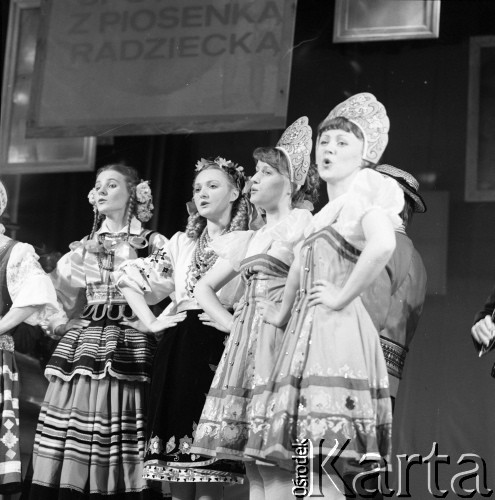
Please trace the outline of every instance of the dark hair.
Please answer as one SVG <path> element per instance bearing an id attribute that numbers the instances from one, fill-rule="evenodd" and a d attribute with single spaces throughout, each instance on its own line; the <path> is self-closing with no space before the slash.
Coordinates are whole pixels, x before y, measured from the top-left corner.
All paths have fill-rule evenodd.
<path id="1" fill-rule="evenodd" d="M 323 132 L 330 130 L 342 130 L 346 132 L 354 134 L 358 139 L 365 143 L 365 137 L 361 129 L 355 124 L 346 118 L 344 117 L 337 117 L 327 120 L 323 120 L 319 125 L 317 131 L 317 141 L 318 141 Z M 374 168 L 376 164 L 367 160 L 362 159 L 362 168 Z"/>
<path id="2" fill-rule="evenodd" d="M 200 173 L 206 170 L 213 169 L 221 171 L 225 176 L 230 184 L 239 191 L 239 197 L 232 203 L 231 219 L 227 231 L 241 230 L 247 230 L 249 222 L 249 202 L 242 193 L 245 185 L 245 177 L 242 171 L 239 171 L 237 165 L 230 163 L 230 165 L 219 166 L 214 160 L 205 160 L 209 163 L 195 173 L 194 181 Z M 194 240 L 198 239 L 206 226 L 207 220 L 197 212 L 189 215 L 185 231 L 186 235 L 190 238 Z"/>
<path id="3" fill-rule="evenodd" d="M 353 133 L 359 140 L 365 142 L 365 138 L 363 133 L 361 129 L 355 124 L 346 118 L 344 117 L 335 117 L 335 118 L 323 120 L 318 126 L 317 133 L 317 138 L 319 138 L 324 131 L 331 130 L 343 130 L 349 133 Z"/>
<path id="4" fill-rule="evenodd" d="M 403 221 L 404 227 L 405 228 L 411 223 L 414 212 L 414 202 L 412 198 L 405 193 L 404 194 L 404 201 L 405 201 L 403 210 L 402 211 L 399 215 Z"/>
<path id="5" fill-rule="evenodd" d="M 318 197 L 320 180 L 316 165 L 311 161 L 304 184 L 297 190 L 298 184 L 291 182 L 291 204 L 293 207 L 306 199 L 312 203 L 316 202 Z M 257 161 L 265 162 L 276 170 L 281 174 L 286 176 L 290 179 L 289 163 L 285 154 L 279 149 L 271 147 L 257 147 L 253 153 L 253 158 Z"/>
<path id="6" fill-rule="evenodd" d="M 129 198 L 127 212 L 128 236 L 129 236 L 131 218 L 136 214 L 136 187 L 140 180 L 137 170 L 133 167 L 128 166 L 124 164 L 119 163 L 117 164 L 112 164 L 104 166 L 98 169 L 96 177 L 98 177 L 102 173 L 106 171 L 115 171 L 121 174 L 125 178 L 127 189 L 129 193 Z M 95 206 L 94 213 L 94 219 L 90 238 L 91 240 L 103 220 L 105 216 L 99 213 Z"/>

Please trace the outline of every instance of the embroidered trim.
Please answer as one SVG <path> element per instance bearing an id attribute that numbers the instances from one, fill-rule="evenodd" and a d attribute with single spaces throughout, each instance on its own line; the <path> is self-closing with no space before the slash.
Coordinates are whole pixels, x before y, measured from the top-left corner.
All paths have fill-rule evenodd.
<path id="1" fill-rule="evenodd" d="M 126 302 L 123 304 L 90 304 L 86 305 L 80 317 L 86 319 L 91 319 L 95 321 L 99 321 L 106 316 L 109 320 L 117 321 L 124 319 L 131 320 L 136 319 L 136 315 L 132 312 Z"/>
<path id="2" fill-rule="evenodd" d="M 380 337 L 380 341 L 381 345 L 384 355 L 387 368 L 389 374 L 398 378 L 401 379 L 403 369 L 408 349 L 384 337 Z"/>
<path id="3" fill-rule="evenodd" d="M 154 480 L 174 482 L 217 482 L 235 484 L 242 484 L 244 480 L 243 476 L 239 474 L 234 474 L 230 472 L 217 471 L 213 469 L 180 468 L 176 467 L 167 467 L 155 465 L 145 465 L 143 473 L 143 478 Z"/>

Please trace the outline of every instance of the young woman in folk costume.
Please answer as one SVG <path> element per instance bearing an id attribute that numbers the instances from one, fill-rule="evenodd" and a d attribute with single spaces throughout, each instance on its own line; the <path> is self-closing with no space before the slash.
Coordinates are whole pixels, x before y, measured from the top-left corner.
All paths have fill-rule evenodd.
<path id="1" fill-rule="evenodd" d="M 358 474 L 374 468 L 389 457 L 392 418 L 387 370 L 378 334 L 359 296 L 373 281 L 384 267 L 395 248 L 394 228 L 400 227 L 404 196 L 396 182 L 367 167 L 378 161 L 388 141 L 389 121 L 384 107 L 369 92 L 353 96 L 337 106 L 319 126 L 316 144 L 316 161 L 320 177 L 326 182 L 329 202 L 313 219 L 306 232 L 306 238 L 291 268 L 281 306 L 265 301 L 260 304 L 264 320 L 276 325 L 287 325 L 279 355 L 264 394 L 253 398 L 251 430 L 245 453 L 274 464 L 280 469 L 294 470 L 295 445 L 301 442 L 300 450 L 308 440 L 313 444 L 316 464 L 319 450 L 324 458 L 329 454 L 339 458 L 326 469 L 331 474 L 333 466 L 346 483 L 338 484 L 334 475 L 331 480 L 316 465 L 315 478 L 322 477 L 324 498 L 343 498 L 346 487 L 361 491 Z M 288 498 L 293 485 L 288 482 L 285 495 L 269 498 Z"/>
<path id="2" fill-rule="evenodd" d="M 16 493 L 21 490 L 21 460 L 19 426 L 19 375 L 14 355 L 15 346 L 12 333 L 18 325 L 24 322 L 33 325 L 41 324 L 58 311 L 56 293 L 50 278 L 43 270 L 38 262 L 38 257 L 31 245 L 13 240 L 4 234 L 6 228 L 0 223 L 0 354 L 1 360 L 0 389 L 0 496 Z M 4 185 L 0 181 L 0 217 L 5 210 L 8 200 Z"/>
<path id="3" fill-rule="evenodd" d="M 71 251 L 60 260 L 52 276 L 61 301 L 69 317 L 80 318 L 78 323 L 70 322 L 55 326 L 55 333 L 64 334 L 44 372 L 50 382 L 42 407 L 36 434 L 33 459 L 34 471 L 30 499 L 144 499 L 152 497 L 142 476 L 145 441 L 145 415 L 153 355 L 156 345 L 155 337 L 123 325 L 123 320 L 133 315 L 112 279 L 112 271 L 124 261 L 148 254 L 167 242 L 163 236 L 144 229 L 141 223 L 150 219 L 152 207 L 151 192 L 147 182 L 141 182 L 134 168 L 117 164 L 101 168 L 89 196 L 95 215 L 94 225 L 90 235 L 70 245 Z M 181 318 L 170 318 L 171 325 Z"/>
<path id="4" fill-rule="evenodd" d="M 156 319 L 146 304 L 150 299 L 159 300 L 173 293 L 175 310 L 186 315 L 185 320 L 166 332 L 159 344 L 154 361 L 152 384 L 152 396 L 149 406 L 145 474 L 148 479 L 168 481 L 173 498 L 179 499 L 210 498 L 221 498 L 223 485 L 243 481 L 243 468 L 231 469 L 228 463 L 191 453 L 192 442 L 210 384 L 224 348 L 226 330 L 205 317 L 195 297 L 195 289 L 198 282 L 218 259 L 210 246 L 221 235 L 230 231 L 247 229 L 250 212 L 250 203 L 243 194 L 245 179 L 242 167 L 219 157 L 213 160 L 198 161 L 193 187 L 193 203 L 185 232 L 177 232 L 162 250 L 151 257 L 130 262 L 122 266 L 116 274 L 116 281 L 140 320 L 139 328 L 157 332 L 166 328 L 166 315 Z M 219 292 L 219 299 L 224 306 L 231 309 L 242 293 L 239 281 L 230 283 Z"/>
<path id="5" fill-rule="evenodd" d="M 256 231 L 235 232 L 218 238 L 213 247 L 221 258 L 210 272 L 197 284 L 196 297 L 207 314 L 231 333 L 208 395 L 196 433 L 192 452 L 223 458 L 247 461 L 246 469 L 249 480 L 250 499 L 260 498 L 259 491 L 265 492 L 270 499 L 274 485 L 269 467 L 259 467 L 244 454 L 251 418 L 251 397 L 264 390 L 280 346 L 283 330 L 263 322 L 256 305 L 257 298 L 281 301 L 287 274 L 294 257 L 294 247 L 304 238 L 304 229 L 310 224 L 312 216 L 308 209 L 298 207 L 312 207 L 311 201 L 316 197 L 319 180 L 315 166 L 311 164 L 312 133 L 306 117 L 301 117 L 287 129 L 275 147 L 257 148 L 253 154 L 256 164 L 256 173 L 251 180 L 251 202 L 266 213 L 266 225 Z M 236 311 L 236 317 L 223 307 L 215 292 L 240 273 L 246 285 L 244 295 Z"/>

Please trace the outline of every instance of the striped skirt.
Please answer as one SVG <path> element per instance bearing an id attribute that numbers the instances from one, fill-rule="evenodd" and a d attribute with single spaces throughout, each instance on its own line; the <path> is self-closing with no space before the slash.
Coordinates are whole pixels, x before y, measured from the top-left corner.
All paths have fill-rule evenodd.
<path id="1" fill-rule="evenodd" d="M 82 375 L 75 375 L 69 383 L 52 376 L 41 411 L 36 433 L 33 457 L 33 481 L 30 498 L 38 500 L 44 499 L 71 498 L 143 499 L 152 497 L 146 490 L 146 481 L 142 479 L 145 437 L 145 423 L 143 411 L 145 404 L 145 383 L 137 381 L 125 381 L 109 377 L 98 380 Z"/>
<path id="2" fill-rule="evenodd" d="M 18 373 L 13 352 L 0 349 L 0 358 L 2 370 L 0 378 L 0 409 L 1 413 L 0 444 L 0 494 L 6 494 L 15 492 L 20 490 L 21 482 L 21 459 L 19 441 L 19 382 Z"/>

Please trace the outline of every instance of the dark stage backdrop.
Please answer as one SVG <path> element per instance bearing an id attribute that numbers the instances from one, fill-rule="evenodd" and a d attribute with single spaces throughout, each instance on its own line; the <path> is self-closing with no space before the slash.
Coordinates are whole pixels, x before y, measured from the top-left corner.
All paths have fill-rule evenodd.
<path id="1" fill-rule="evenodd" d="M 469 36 L 495 35 L 495 1 L 447 0 L 442 2 L 439 39 L 341 44 L 332 44 L 333 1 L 299 0 L 298 6 L 289 103 L 288 123 L 305 114 L 315 128 L 333 106 L 352 93 L 370 90 L 386 105 L 391 121 L 390 142 L 383 160 L 418 175 L 433 171 L 438 175 L 431 189 L 449 192 L 447 250 L 444 256 L 447 272 L 446 294 L 429 294 L 417 334 L 411 346 L 396 407 L 394 455 L 430 454 L 436 442 L 440 455 L 449 455 L 451 464 L 437 463 L 438 479 L 436 487 L 447 491 L 447 498 L 457 498 L 451 488 L 451 479 L 458 473 L 473 468 L 473 463 L 457 464 L 464 454 L 477 454 L 485 460 L 488 487 L 495 488 L 495 379 L 489 376 L 495 352 L 479 360 L 472 345 L 469 332 L 474 313 L 479 309 L 495 281 L 495 203 L 465 203 L 464 198 L 464 178 L 465 174 Z M 271 132 L 202 134 L 185 136 L 119 137 L 110 145 L 97 147 L 97 166 L 121 159 L 139 168 L 144 178 L 151 180 L 158 207 L 153 225 L 168 236 L 185 226 L 185 203 L 190 197 L 194 164 L 201 157 L 220 155 L 241 163 L 250 171 L 253 166 L 250 154 L 254 147 L 274 143 L 282 131 Z M 91 226 L 92 215 L 86 196 L 95 179 L 92 173 L 28 176 L 22 177 L 19 238 L 39 246 L 43 244 L 63 252 L 70 242 L 87 234 Z M 428 487 L 428 465 L 412 465 L 409 475 L 409 494 L 416 500 L 434 498 Z M 465 490 L 477 487 L 473 478 L 463 484 Z M 7 11 L 2 1 L 2 26 Z M 397 474 L 397 461 L 395 457 L 392 464 Z M 476 492 L 472 498 L 484 498 Z M 322 203 L 327 201 L 322 189 Z"/>

